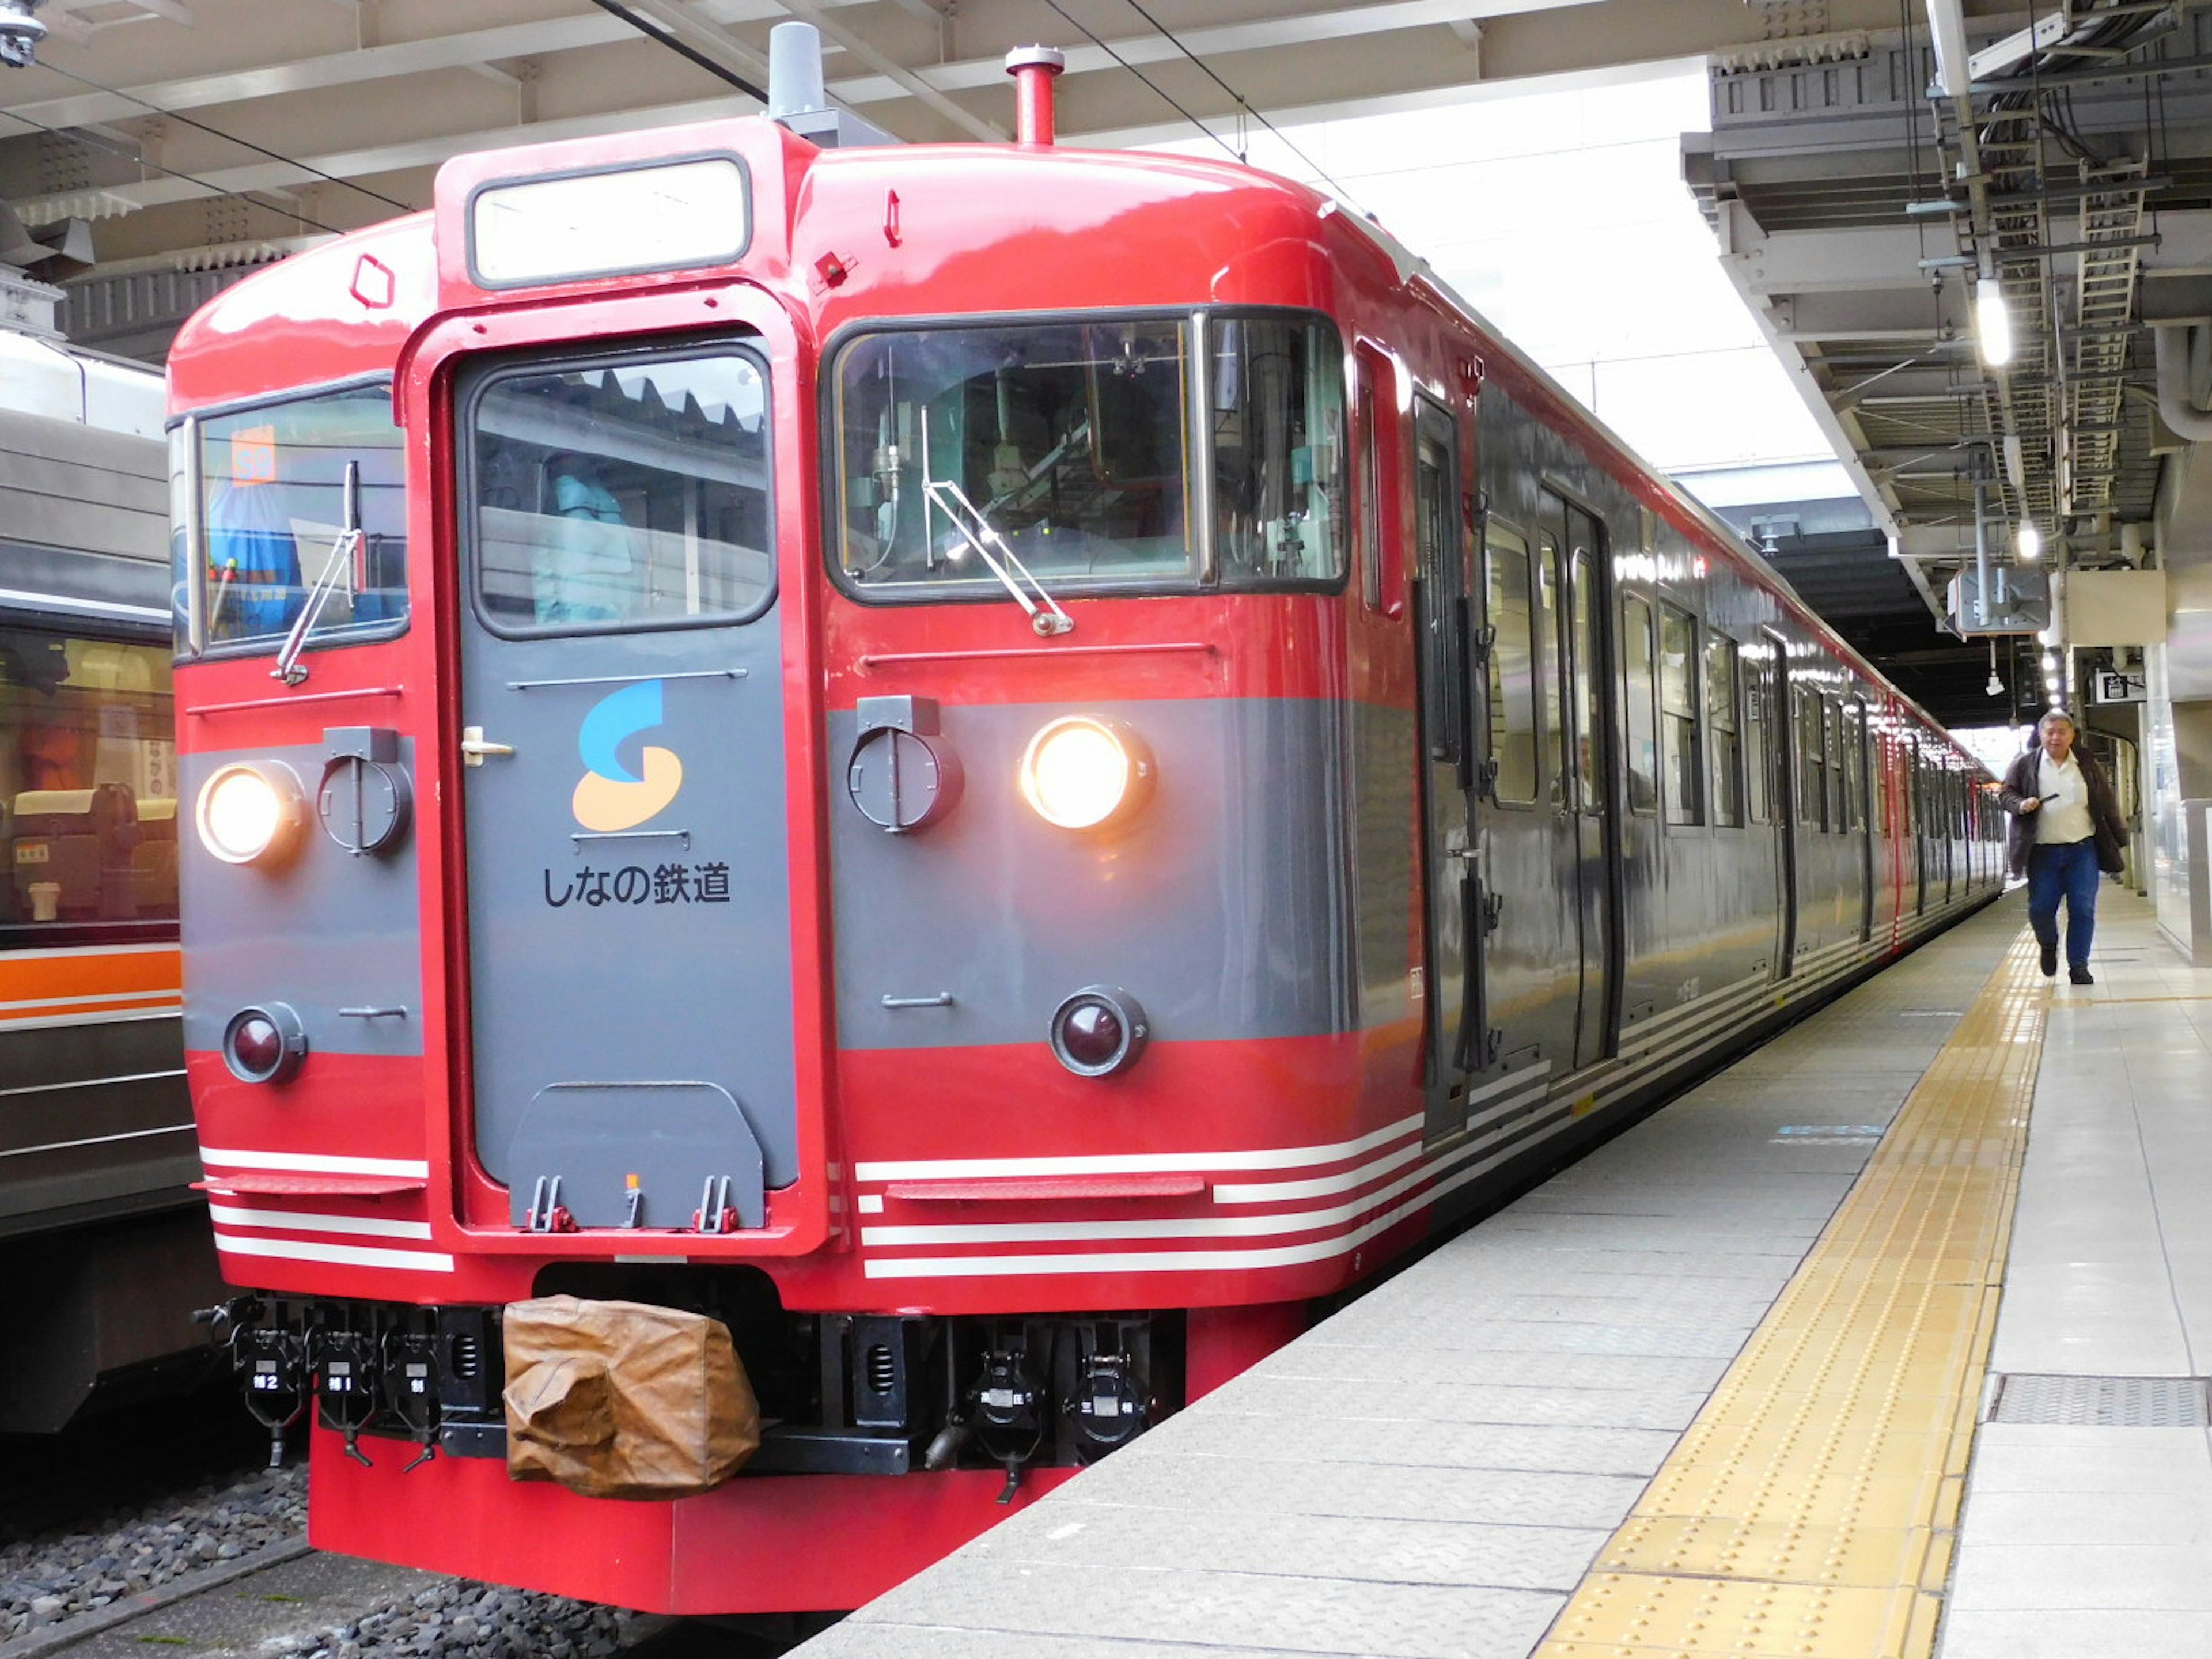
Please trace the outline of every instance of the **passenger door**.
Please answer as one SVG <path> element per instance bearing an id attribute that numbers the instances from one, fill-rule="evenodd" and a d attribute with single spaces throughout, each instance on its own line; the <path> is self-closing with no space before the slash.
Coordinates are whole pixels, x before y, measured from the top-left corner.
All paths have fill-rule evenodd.
<path id="1" fill-rule="evenodd" d="M 763 1225 L 766 1193 L 798 1175 L 781 658 L 769 506 L 766 362 L 748 347 L 724 344 L 684 352 L 500 364 L 464 380 L 458 399 L 464 605 L 459 643 L 475 1152 L 487 1173 L 508 1187 L 515 1224 L 661 1227 Z"/>

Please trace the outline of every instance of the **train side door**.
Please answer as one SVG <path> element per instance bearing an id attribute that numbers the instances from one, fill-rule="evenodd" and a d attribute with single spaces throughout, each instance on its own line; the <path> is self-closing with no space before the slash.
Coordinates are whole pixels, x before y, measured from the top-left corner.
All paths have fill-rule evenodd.
<path id="1" fill-rule="evenodd" d="M 1775 947 L 1775 978 L 1788 978 L 1794 967 L 1796 935 L 1797 859 L 1795 829 L 1795 750 L 1786 643 L 1778 635 L 1767 634 L 1754 667 L 1755 706 L 1750 719 L 1765 735 L 1765 787 L 1776 847 L 1778 924 Z"/>
<path id="2" fill-rule="evenodd" d="M 457 390 L 464 600 L 459 629 L 474 1148 L 485 1170 L 507 1187 L 515 1225 L 762 1226 L 766 1193 L 798 1176 L 781 659 L 769 490 L 768 363 L 749 345 L 730 342 L 687 349 L 501 363 L 467 376 Z"/>
<path id="3" fill-rule="evenodd" d="M 1469 655 L 1466 626 L 1467 557 L 1461 510 L 1456 423 L 1449 413 L 1424 400 L 1417 412 L 1414 496 L 1419 571 L 1416 590 L 1424 890 L 1426 898 L 1425 969 L 1426 1130 L 1432 1136 L 1456 1130 L 1463 1119 L 1466 1073 L 1475 1064 L 1467 1051 L 1473 953 L 1480 945 L 1472 915 L 1479 892 L 1470 830 Z"/>
<path id="4" fill-rule="evenodd" d="M 1572 877 L 1568 888 L 1579 934 L 1579 985 L 1573 1064 L 1578 1067 L 1594 1063 L 1611 1052 L 1615 977 L 1612 970 L 1618 904 L 1612 788 L 1613 745 L 1608 715 L 1606 627 L 1609 588 L 1602 529 L 1595 515 L 1559 496 L 1547 495 L 1547 515 L 1554 519 L 1563 554 L 1565 603 L 1560 608 L 1562 688 L 1566 744 L 1566 802 L 1571 839 Z"/>

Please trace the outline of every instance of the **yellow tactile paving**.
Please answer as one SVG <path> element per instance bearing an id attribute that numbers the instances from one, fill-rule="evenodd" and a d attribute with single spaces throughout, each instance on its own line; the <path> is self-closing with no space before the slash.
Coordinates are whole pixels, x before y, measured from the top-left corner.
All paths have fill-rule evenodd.
<path id="1" fill-rule="evenodd" d="M 1923 1659 L 1932 1650 L 1991 1338 L 2048 1004 L 2029 940 L 2000 963 L 1916 1088 L 1823 1235 L 1537 1650 L 1537 1659 L 1664 1659 L 1664 1656 L 1739 1656 L 1750 1659 Z"/>

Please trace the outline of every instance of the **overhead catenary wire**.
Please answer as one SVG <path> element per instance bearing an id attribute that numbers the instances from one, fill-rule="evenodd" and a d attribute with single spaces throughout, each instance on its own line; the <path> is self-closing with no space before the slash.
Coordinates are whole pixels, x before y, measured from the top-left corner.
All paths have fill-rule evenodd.
<path id="1" fill-rule="evenodd" d="M 1109 44 L 1058 3 L 1058 0 L 1044 0 L 1046 5 L 1180 114 L 1206 137 L 1242 162 L 1245 158 L 1239 151 L 1115 50 Z"/>
<path id="2" fill-rule="evenodd" d="M 1160 23 L 1138 0 L 1126 0 L 1126 3 L 1166 41 L 1202 72 L 1234 101 L 1240 112 L 1257 121 L 1317 178 L 1324 181 L 1340 197 L 1351 203 L 1352 198 L 1328 172 L 1297 147 L 1284 132 L 1193 51 L 1175 33 Z"/>

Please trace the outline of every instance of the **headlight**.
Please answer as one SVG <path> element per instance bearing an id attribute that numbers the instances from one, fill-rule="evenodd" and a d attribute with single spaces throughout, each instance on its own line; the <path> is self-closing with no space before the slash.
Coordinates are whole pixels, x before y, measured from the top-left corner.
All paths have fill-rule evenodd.
<path id="1" fill-rule="evenodd" d="M 280 857 L 291 848 L 304 817 L 302 792 L 296 776 L 280 762 L 225 765 L 207 780 L 197 798 L 196 823 L 199 837 L 209 852 L 225 862 L 241 865 L 267 857 Z"/>
<path id="2" fill-rule="evenodd" d="M 1020 764 L 1020 784 L 1024 795 L 1040 816 L 1056 826 L 1073 830 L 1094 829 L 1132 811 L 1149 790 L 1155 771 L 1152 756 L 1133 731 L 1123 724 L 1088 716 L 1068 716 L 1048 723 L 1032 738 Z"/>

